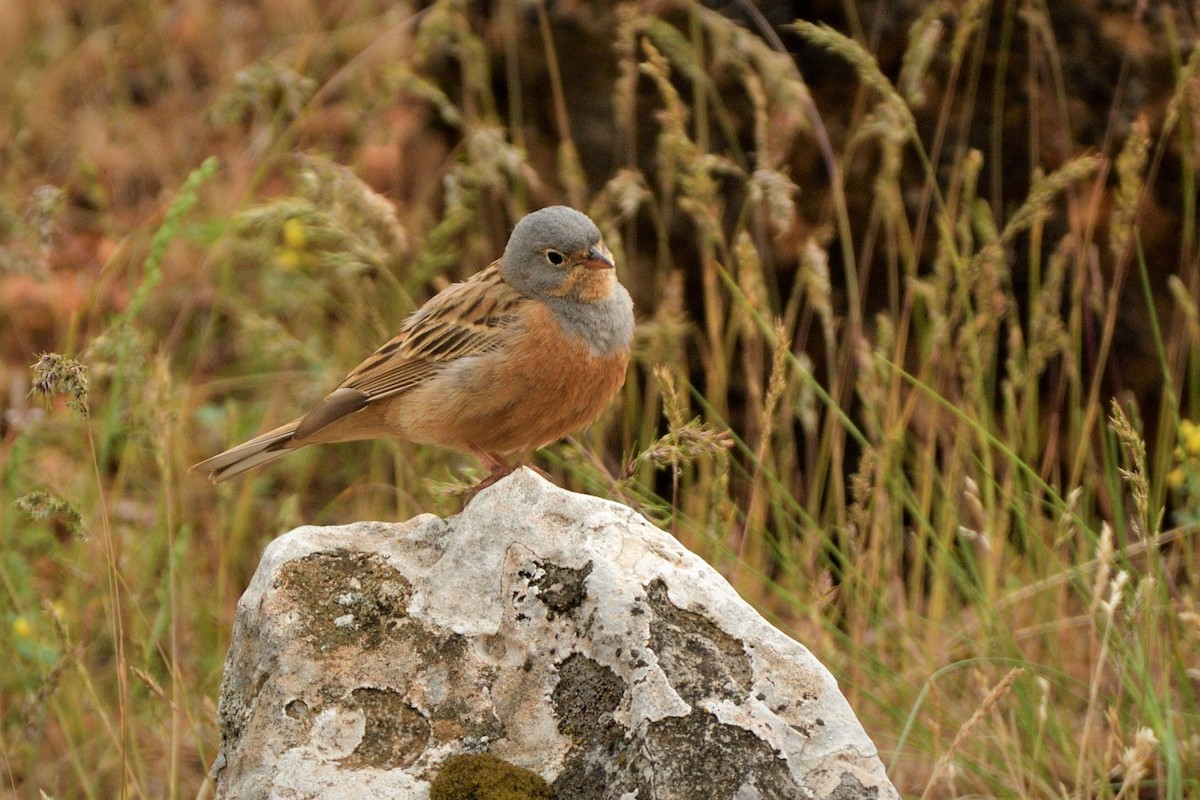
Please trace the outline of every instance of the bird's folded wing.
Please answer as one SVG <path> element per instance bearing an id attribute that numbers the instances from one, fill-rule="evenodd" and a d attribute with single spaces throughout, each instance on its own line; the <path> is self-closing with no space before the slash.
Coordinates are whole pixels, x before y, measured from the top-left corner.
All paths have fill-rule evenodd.
<path id="1" fill-rule="evenodd" d="M 458 359 L 492 352 L 502 347 L 513 326 L 519 325 L 525 307 L 530 301 L 502 280 L 497 265 L 493 264 L 468 280 L 448 287 L 429 301 L 410 318 L 397 336 L 387 342 L 348 375 L 339 387 L 316 406 L 300 421 L 296 437 L 304 438 L 375 401 L 403 393 L 423 384 L 448 364 Z"/>

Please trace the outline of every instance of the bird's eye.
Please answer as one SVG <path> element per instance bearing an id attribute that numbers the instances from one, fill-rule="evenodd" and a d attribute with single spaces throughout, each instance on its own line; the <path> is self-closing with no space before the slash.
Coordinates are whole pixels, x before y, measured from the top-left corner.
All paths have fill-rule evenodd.
<path id="1" fill-rule="evenodd" d="M 558 266 L 564 264 L 565 258 L 563 254 L 555 250 L 548 250 L 545 255 L 548 262 L 553 265 Z"/>

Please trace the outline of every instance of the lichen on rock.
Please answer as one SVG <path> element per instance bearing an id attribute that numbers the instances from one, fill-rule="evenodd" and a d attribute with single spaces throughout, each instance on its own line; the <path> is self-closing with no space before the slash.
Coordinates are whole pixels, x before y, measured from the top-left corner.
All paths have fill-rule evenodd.
<path id="1" fill-rule="evenodd" d="M 430 788 L 430 800 L 548 800 L 552 797 L 549 785 L 537 773 L 518 767 L 493 756 L 482 754 L 476 755 L 464 754 L 450 757 L 440 766 L 439 771 Z"/>

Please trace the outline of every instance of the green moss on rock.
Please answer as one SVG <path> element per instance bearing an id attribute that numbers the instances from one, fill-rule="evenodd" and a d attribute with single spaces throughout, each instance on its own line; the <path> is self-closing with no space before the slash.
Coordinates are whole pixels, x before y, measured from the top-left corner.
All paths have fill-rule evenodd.
<path id="1" fill-rule="evenodd" d="M 430 800 L 551 800 L 550 786 L 536 773 L 487 754 L 473 755 L 464 754 L 451 757 L 442 763 L 439 773 L 431 785 Z"/>

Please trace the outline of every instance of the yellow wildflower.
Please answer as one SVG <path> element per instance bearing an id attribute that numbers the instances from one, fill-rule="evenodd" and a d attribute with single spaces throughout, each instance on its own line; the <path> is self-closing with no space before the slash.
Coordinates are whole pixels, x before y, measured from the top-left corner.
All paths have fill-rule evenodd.
<path id="1" fill-rule="evenodd" d="M 298 251 L 290 249 L 281 249 L 277 254 L 277 259 L 280 265 L 286 269 L 292 270 L 299 267 L 301 260 L 301 255 Z"/>
<path id="2" fill-rule="evenodd" d="M 282 229 L 282 238 L 285 248 L 292 250 L 304 250 L 306 243 L 306 232 L 304 224 L 299 218 L 290 218 L 284 222 Z"/>
<path id="3" fill-rule="evenodd" d="M 1183 470 L 1179 468 L 1174 468 L 1166 475 L 1166 481 L 1169 488 L 1173 489 L 1177 489 L 1183 486 L 1186 480 L 1186 476 Z"/>

